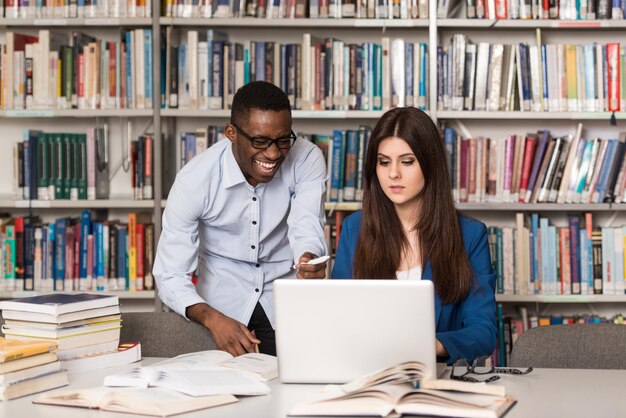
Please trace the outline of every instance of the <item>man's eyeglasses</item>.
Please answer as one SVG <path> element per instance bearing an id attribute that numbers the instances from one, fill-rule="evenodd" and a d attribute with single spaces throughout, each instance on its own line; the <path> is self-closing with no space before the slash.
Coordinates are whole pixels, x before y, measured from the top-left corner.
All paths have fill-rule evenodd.
<path id="1" fill-rule="evenodd" d="M 273 139 L 262 137 L 253 137 L 248 134 L 236 125 L 233 123 L 231 123 L 239 133 L 251 142 L 252 147 L 256 149 L 260 149 L 264 150 L 270 148 L 272 144 L 275 144 L 278 149 L 287 149 L 291 148 L 297 139 L 297 136 L 292 130 L 289 136 L 282 138 Z"/>
<path id="2" fill-rule="evenodd" d="M 469 375 L 471 374 L 478 375 L 500 374 L 525 375 L 533 371 L 532 367 L 523 370 L 512 368 L 488 367 L 481 367 L 487 357 L 481 357 L 474 360 L 471 365 L 464 359 L 457 360 L 453 365 L 451 370 L 450 379 L 474 383 L 482 382 L 487 383 L 493 382 L 499 380 L 501 376 L 494 375 L 484 379 L 478 379 Z"/>

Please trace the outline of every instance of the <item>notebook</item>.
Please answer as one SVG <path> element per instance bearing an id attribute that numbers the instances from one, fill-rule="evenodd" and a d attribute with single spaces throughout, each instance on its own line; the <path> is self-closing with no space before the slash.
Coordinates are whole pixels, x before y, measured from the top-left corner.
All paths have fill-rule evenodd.
<path id="1" fill-rule="evenodd" d="M 274 284 L 274 298 L 276 321 L 276 339 L 279 376 L 283 383 L 345 383 L 368 373 L 407 361 L 419 361 L 432 371 L 432 378 L 436 377 L 436 362 L 434 304 L 434 291 L 432 281 L 363 280 L 276 280 Z"/>

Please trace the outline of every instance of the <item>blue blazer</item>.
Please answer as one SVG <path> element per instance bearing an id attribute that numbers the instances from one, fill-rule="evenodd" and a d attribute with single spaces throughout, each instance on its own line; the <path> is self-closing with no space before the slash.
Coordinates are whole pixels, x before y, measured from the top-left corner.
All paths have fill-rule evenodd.
<path id="1" fill-rule="evenodd" d="M 483 223 L 459 215 L 460 226 L 465 248 L 476 280 L 473 288 L 465 299 L 461 302 L 442 305 L 440 298 L 435 290 L 435 307 L 436 337 L 446 349 L 449 355 L 448 363 L 452 363 L 459 359 L 466 359 L 471 362 L 476 357 L 491 355 L 495 348 L 497 335 L 495 289 L 496 275 L 491 264 L 487 228 Z M 331 277 L 335 279 L 352 279 L 352 266 L 361 226 L 361 211 L 347 217 L 342 224 L 339 244 Z M 427 261 L 422 274 L 422 280 L 432 280 L 431 262 Z"/>

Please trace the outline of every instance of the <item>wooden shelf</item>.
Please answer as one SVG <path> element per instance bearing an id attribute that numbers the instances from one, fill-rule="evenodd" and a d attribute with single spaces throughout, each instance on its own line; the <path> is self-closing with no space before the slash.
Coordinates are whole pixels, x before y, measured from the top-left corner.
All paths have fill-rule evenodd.
<path id="1" fill-rule="evenodd" d="M 325 209 L 331 211 L 356 211 L 361 209 L 361 202 L 325 202 Z"/>
<path id="2" fill-rule="evenodd" d="M 133 209 L 146 208 L 150 209 L 154 207 L 154 200 L 135 200 L 128 198 L 118 198 L 101 200 L 18 200 L 5 196 L 0 198 L 0 208 L 33 208 L 50 209 L 63 208 L 86 209 L 94 208 L 101 209 L 126 208 Z"/>
<path id="3" fill-rule="evenodd" d="M 575 212 L 591 212 L 614 211 L 626 210 L 626 204 L 611 204 L 607 203 L 599 204 L 562 204 L 548 203 L 536 204 L 514 203 L 457 203 L 456 208 L 462 211 L 490 211 L 507 212 L 516 211 L 541 212 L 545 211 L 566 212 L 570 211 Z M 361 202 L 325 202 L 325 210 L 354 211 L 361 210 Z"/>
<path id="4" fill-rule="evenodd" d="M 626 28 L 626 20 L 524 20 L 518 20 L 504 19 L 500 20 L 492 19 L 437 19 L 437 27 L 442 28 L 487 28 L 510 29 L 532 29 L 536 28 L 549 29 L 564 29 L 568 30 L 575 29 L 617 29 Z"/>
<path id="5" fill-rule="evenodd" d="M 626 302 L 626 294 L 618 295 L 508 295 L 496 294 L 496 302 L 507 303 L 587 303 L 622 303 Z"/>
<path id="6" fill-rule="evenodd" d="M 154 299 L 155 297 L 155 290 L 148 290 L 146 291 L 131 291 L 109 292 L 85 292 L 88 293 L 96 293 L 112 295 L 117 295 L 121 300 Z M 8 299 L 29 297 L 43 295 L 53 293 L 86 293 L 77 291 L 73 292 L 50 292 L 28 291 L 15 291 L 11 292 L 0 292 L 0 299 Z"/>
<path id="7" fill-rule="evenodd" d="M 608 121 L 612 116 L 612 112 L 531 112 L 515 111 L 511 112 L 501 111 L 437 111 L 436 115 L 438 119 L 470 119 L 493 120 L 498 119 L 509 120 L 513 119 L 520 120 L 604 120 Z M 616 119 L 621 120 L 626 120 L 626 112 L 615 112 Z"/>
<path id="8" fill-rule="evenodd" d="M 378 119 L 383 115 L 384 111 L 363 111 L 353 110 L 349 111 L 329 110 L 311 111 L 293 110 L 292 115 L 293 119 L 337 119 L 341 120 L 346 119 Z M 187 109 L 161 109 L 161 116 L 166 117 L 186 117 L 195 118 L 199 117 L 206 118 L 230 118 L 231 110 L 209 110 Z"/>
<path id="9" fill-rule="evenodd" d="M 49 110 L 8 110 L 0 111 L 0 118 L 88 118 L 113 117 L 122 117 L 126 118 L 133 117 L 152 117 L 154 113 L 152 109 L 96 109 L 92 110 L 72 109 L 51 109 Z"/>
<path id="10" fill-rule="evenodd" d="M 87 27 L 139 27 L 141 26 L 146 27 L 152 25 L 152 18 L 0 18 L 0 27 Z"/>
<path id="11" fill-rule="evenodd" d="M 575 211 L 613 211 L 617 210 L 610 203 L 594 204 L 567 204 L 545 203 L 536 204 L 516 203 L 457 203 L 456 206 L 459 210 L 470 211 L 556 211 L 560 212 Z"/>
<path id="12" fill-rule="evenodd" d="M 161 17 L 160 24 L 164 26 L 205 26 L 226 28 L 235 27 L 270 28 L 356 28 L 428 28 L 429 24 L 429 19 L 340 19 L 326 18 L 312 19 L 308 18 L 288 19 L 270 19 L 249 17 L 235 18 L 173 18 Z"/>

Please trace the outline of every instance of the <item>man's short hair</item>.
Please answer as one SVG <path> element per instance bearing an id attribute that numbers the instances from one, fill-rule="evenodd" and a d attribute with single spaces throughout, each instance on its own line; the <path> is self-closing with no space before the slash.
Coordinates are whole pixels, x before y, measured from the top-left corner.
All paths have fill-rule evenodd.
<path id="1" fill-rule="evenodd" d="M 263 81 L 253 81 L 241 87 L 236 93 L 233 99 L 231 114 L 231 123 L 239 124 L 247 120 L 252 109 L 258 109 L 264 111 L 276 111 L 291 110 L 290 102 L 286 94 L 279 88 L 271 83 Z"/>

